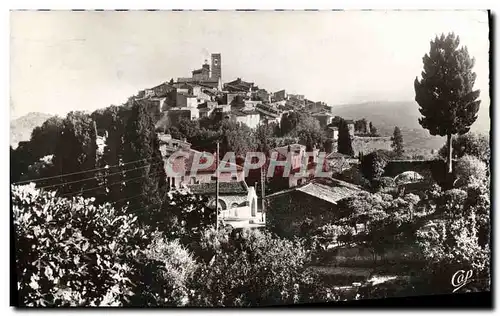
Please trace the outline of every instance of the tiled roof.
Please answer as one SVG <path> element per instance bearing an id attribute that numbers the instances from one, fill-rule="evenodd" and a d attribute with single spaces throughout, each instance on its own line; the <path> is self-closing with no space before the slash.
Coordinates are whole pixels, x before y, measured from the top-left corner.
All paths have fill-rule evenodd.
<path id="1" fill-rule="evenodd" d="M 337 202 L 345 198 L 352 196 L 363 191 L 359 187 L 349 183 L 335 179 L 329 178 L 317 178 L 304 185 L 272 194 L 266 197 L 267 198 L 276 196 L 295 191 L 298 191 L 333 204 L 337 204 Z"/>
<path id="2" fill-rule="evenodd" d="M 203 169 L 197 170 L 197 172 L 202 173 L 214 173 L 216 170 L 216 162 L 215 155 L 211 153 L 207 152 L 200 152 L 196 150 L 192 149 L 186 150 L 182 149 L 184 150 L 180 150 L 185 154 L 183 155 L 175 155 L 175 161 L 171 156 L 168 160 L 168 162 L 172 167 L 172 171 L 177 173 L 184 174 L 189 174 L 193 168 L 193 164 L 195 157 L 199 157 L 199 164 L 202 164 L 207 161 L 208 157 L 212 157 L 213 161 L 212 165 L 208 167 Z M 228 171 L 236 169 L 238 171 L 242 171 L 244 167 L 234 164 L 229 163 L 231 162 L 226 162 L 223 168 Z"/>
<path id="3" fill-rule="evenodd" d="M 242 109 L 238 110 L 232 110 L 231 113 L 237 116 L 240 116 L 255 115 L 260 113 L 255 110 L 245 110 Z"/>
<path id="4" fill-rule="evenodd" d="M 306 146 L 299 144 L 292 144 L 288 145 L 279 147 L 273 148 L 272 151 L 276 151 L 281 154 L 285 156 L 287 155 L 289 147 L 292 152 L 294 152 L 301 149 L 305 150 Z"/>
<path id="5" fill-rule="evenodd" d="M 335 152 L 333 152 L 326 156 L 326 159 L 343 159 L 341 158 L 346 159 L 350 157 L 347 155 L 345 155 L 341 153 Z"/>
<path id="6" fill-rule="evenodd" d="M 248 195 L 248 185 L 243 181 L 238 182 L 219 182 L 219 194 L 224 195 Z M 210 183 L 207 183 L 188 185 L 189 190 L 194 194 L 209 195 L 216 194 L 216 185 L 215 181 Z"/>

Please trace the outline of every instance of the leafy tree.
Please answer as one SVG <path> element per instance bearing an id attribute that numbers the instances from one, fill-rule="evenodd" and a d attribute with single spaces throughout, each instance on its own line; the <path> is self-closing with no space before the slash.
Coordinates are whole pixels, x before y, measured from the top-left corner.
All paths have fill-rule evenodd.
<path id="1" fill-rule="evenodd" d="M 360 120 L 356 120 L 354 123 L 355 131 L 362 134 L 366 134 L 370 131 L 367 130 L 368 124 L 367 120 L 364 118 Z"/>
<path id="2" fill-rule="evenodd" d="M 173 85 L 174 84 L 174 80 L 172 77 L 169 82 L 170 85 Z"/>
<path id="3" fill-rule="evenodd" d="M 385 158 L 377 152 L 373 152 L 369 154 L 362 157 L 361 164 L 361 171 L 364 177 L 370 181 L 379 178 L 383 173 L 387 162 Z"/>
<path id="4" fill-rule="evenodd" d="M 41 158 L 48 155 L 54 154 L 62 133 L 64 125 L 64 120 L 58 116 L 54 116 L 45 121 L 41 126 L 37 127 L 32 131 L 30 141 L 30 147 L 33 152 L 33 155 L 38 158 Z"/>
<path id="5" fill-rule="evenodd" d="M 417 240 L 426 261 L 426 270 L 430 276 L 430 284 L 434 290 L 440 292 L 449 290 L 451 277 L 457 271 L 466 267 L 474 270 L 476 285 L 480 286 L 483 291 L 489 289 L 489 262 L 490 252 L 488 246 L 482 247 L 479 243 L 478 233 L 477 214 L 469 208 L 464 207 L 468 198 L 468 193 L 461 189 L 453 189 L 444 192 L 436 201 L 436 212 L 439 212 L 439 217 L 429 221 L 417 231 Z"/>
<path id="6" fill-rule="evenodd" d="M 465 155 L 470 155 L 476 157 L 480 159 L 484 162 L 488 164 L 490 163 L 490 144 L 489 135 L 470 132 L 462 135 L 454 136 L 452 141 L 453 157 L 459 159 Z M 439 151 L 439 156 L 446 158 L 449 152 L 448 146 L 446 143 Z"/>
<path id="7" fill-rule="evenodd" d="M 391 146 L 398 157 L 399 157 L 403 156 L 404 152 L 403 139 L 403 137 L 401 133 L 401 130 L 396 126 L 393 133 L 393 137 L 391 138 L 392 142 Z"/>
<path id="8" fill-rule="evenodd" d="M 372 124 L 372 122 L 369 123 L 369 127 L 370 131 L 369 132 L 370 136 L 375 137 L 381 136 L 378 133 L 378 131 L 376 127 Z"/>
<path id="9" fill-rule="evenodd" d="M 307 151 L 312 151 L 313 147 L 323 146 L 322 145 L 325 139 L 324 133 L 319 124 L 317 120 L 310 116 L 304 116 L 299 122 L 295 128 L 295 132 L 298 136 L 301 144 L 305 145 Z"/>
<path id="10" fill-rule="evenodd" d="M 29 167 L 36 161 L 36 157 L 30 147 L 30 142 L 20 142 L 17 148 L 13 149 L 10 145 L 10 180 L 12 184 L 19 181 L 26 180 L 26 177 L 29 177 L 28 174 Z M 32 178 L 38 178 L 41 176 L 36 176 Z"/>
<path id="11" fill-rule="evenodd" d="M 133 289 L 134 294 L 130 299 L 128 306 L 142 307 L 147 306 L 155 307 L 176 306 L 183 306 L 188 304 L 189 288 L 189 282 L 198 266 L 191 252 L 176 240 L 170 240 L 166 238 L 161 234 L 155 233 L 151 242 L 135 262 L 136 263 L 138 272 L 133 280 L 136 285 Z"/>
<path id="12" fill-rule="evenodd" d="M 281 119 L 280 125 L 281 131 L 281 136 L 284 136 L 292 132 L 298 124 L 299 120 L 300 120 L 299 115 L 299 113 L 295 111 L 291 111 L 293 112 L 288 112 L 283 115 Z"/>
<path id="13" fill-rule="evenodd" d="M 336 116 L 332 118 L 332 120 L 331 125 L 334 126 L 338 127 L 340 123 L 343 119 L 343 118 L 339 116 Z"/>
<path id="14" fill-rule="evenodd" d="M 125 181 L 124 192 L 128 199 L 129 208 L 137 212 L 138 218 L 142 223 L 150 225 L 156 225 L 159 218 L 162 201 L 164 200 L 166 188 L 166 177 L 163 160 L 159 148 L 159 140 L 154 127 L 153 119 L 148 113 L 146 108 L 135 102 L 133 106 L 125 127 L 124 142 L 124 155 L 123 163 L 127 164 L 127 170 L 124 177 Z"/>
<path id="15" fill-rule="evenodd" d="M 198 121 L 186 119 L 187 118 L 181 118 L 181 120 L 179 120 L 178 129 L 179 133 L 183 136 L 180 139 L 184 138 L 189 141 L 191 141 L 197 137 L 203 132 L 200 128 Z"/>
<path id="16" fill-rule="evenodd" d="M 433 135 L 447 136 L 448 151 L 447 158 L 448 166 L 447 170 L 450 175 L 452 172 L 452 134 L 465 134 L 470 130 L 470 126 L 476 121 L 480 103 L 479 98 L 480 90 L 472 90 L 477 76 L 472 70 L 475 62 L 474 58 L 470 58 L 467 47 L 458 48 L 460 44 L 459 37 L 451 33 L 446 36 L 443 34 L 430 43 L 430 52 L 423 57 L 424 70 L 420 81 L 416 78 L 414 84 L 416 94 L 415 99 L 419 105 L 422 116 L 418 122 Z"/>
<path id="17" fill-rule="evenodd" d="M 338 152 L 346 155 L 353 156 L 354 152 L 352 146 L 352 141 L 350 133 L 349 135 L 349 130 L 348 125 L 346 121 L 342 119 L 339 123 L 338 147 Z"/>
<path id="18" fill-rule="evenodd" d="M 131 295 L 132 286 L 129 281 L 135 273 L 132 262 L 139 252 L 148 242 L 147 235 L 137 224 L 136 218 L 113 209 L 109 204 L 98 207 L 94 206 L 92 199 L 75 198 L 69 199 L 56 197 L 54 192 L 39 191 L 32 185 L 12 186 L 12 204 L 16 251 L 16 273 L 20 306 L 122 306 Z"/>
<path id="19" fill-rule="evenodd" d="M 228 152 L 233 152 L 237 155 L 245 155 L 247 152 L 256 150 L 257 145 L 257 141 L 253 132 L 249 127 L 244 124 L 237 123 L 229 121 L 224 121 L 221 126 L 219 132 L 219 138 L 221 143 L 220 152 L 221 158 Z M 213 149 L 213 142 L 212 147 Z"/>
<path id="20" fill-rule="evenodd" d="M 292 304 L 326 300 L 326 296 L 321 296 L 322 290 L 318 289 L 319 281 L 306 268 L 309 258 L 307 251 L 301 243 L 277 238 L 268 233 L 257 230 L 245 229 L 239 233 L 228 234 L 223 232 L 216 233 L 208 231 L 201 243 L 203 247 L 212 253 L 209 265 L 202 265 L 193 278 L 191 285 L 190 305 L 195 306 L 266 306 L 286 304 Z"/>
<path id="21" fill-rule="evenodd" d="M 271 138 L 275 136 L 275 131 L 277 127 L 277 123 L 271 122 L 273 123 L 265 124 L 260 124 L 257 128 L 255 132 L 257 141 L 257 150 L 266 154 L 267 156 L 268 151 L 272 148 L 271 139 Z"/>
<path id="22" fill-rule="evenodd" d="M 162 221 L 158 226 L 159 231 L 163 232 L 166 236 L 180 240 L 185 246 L 190 246 L 193 240 L 199 240 L 201 232 L 208 228 L 216 226 L 216 211 L 208 206 L 208 199 L 207 197 L 174 191 L 168 193 L 168 196 L 163 204 L 162 211 Z"/>
<path id="23" fill-rule="evenodd" d="M 97 178 L 95 172 L 82 173 L 82 171 L 95 169 L 97 164 L 97 159 L 96 128 L 95 123 L 89 115 L 83 112 L 70 112 L 64 120 L 59 142 L 57 143 L 53 159 L 54 169 L 56 173 L 65 176 L 50 182 L 57 184 L 58 191 L 62 194 L 74 195 L 81 193 L 88 197 L 93 196 L 95 192 L 91 191 L 97 187 Z"/>
<path id="24" fill-rule="evenodd" d="M 461 186 L 488 181 L 487 172 L 487 167 L 485 163 L 477 158 L 473 156 L 466 155 L 459 159 L 455 168 L 457 178 L 456 183 L 457 185 Z"/>

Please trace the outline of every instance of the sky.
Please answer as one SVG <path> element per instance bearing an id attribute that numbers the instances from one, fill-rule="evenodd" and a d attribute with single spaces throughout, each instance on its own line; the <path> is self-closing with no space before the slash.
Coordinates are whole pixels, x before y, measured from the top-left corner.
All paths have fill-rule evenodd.
<path id="1" fill-rule="evenodd" d="M 222 81 L 227 82 L 238 78 L 255 83 L 269 91 L 284 89 L 289 93 L 299 93 L 314 101 L 323 101 L 332 106 L 343 104 L 373 101 L 414 101 L 413 81 L 422 72 L 422 58 L 429 50 L 431 41 L 437 34 L 455 32 L 476 61 L 475 70 L 477 77 L 475 88 L 481 90 L 482 112 L 487 114 L 489 103 L 489 58 L 488 19 L 486 11 L 286 11 L 282 12 L 266 11 L 245 12 L 225 11 L 213 12 L 131 11 L 127 12 L 15 11 L 11 13 L 10 66 L 11 96 L 10 105 L 11 119 L 33 112 L 64 115 L 71 110 L 91 111 L 111 105 L 120 105 L 137 92 L 177 77 L 189 77 L 192 70 L 200 68 L 205 59 L 210 60 L 210 53 L 222 53 Z"/>

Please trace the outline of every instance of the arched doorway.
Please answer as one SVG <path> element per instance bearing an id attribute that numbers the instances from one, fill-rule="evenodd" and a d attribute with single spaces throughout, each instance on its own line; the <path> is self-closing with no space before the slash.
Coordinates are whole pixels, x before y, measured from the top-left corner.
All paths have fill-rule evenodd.
<path id="1" fill-rule="evenodd" d="M 218 209 L 219 211 L 228 209 L 226 204 L 222 199 L 218 199 Z M 216 206 L 216 199 L 213 199 L 210 203 L 210 207 L 215 208 Z"/>
<path id="2" fill-rule="evenodd" d="M 256 217 L 257 209 L 257 205 L 255 197 L 254 200 L 253 198 L 250 206 L 251 208 L 251 215 L 252 217 Z"/>

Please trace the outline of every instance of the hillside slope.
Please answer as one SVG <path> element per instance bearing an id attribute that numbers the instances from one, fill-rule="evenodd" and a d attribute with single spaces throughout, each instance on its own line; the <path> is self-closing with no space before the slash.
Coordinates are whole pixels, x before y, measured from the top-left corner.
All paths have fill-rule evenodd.
<path id="1" fill-rule="evenodd" d="M 31 112 L 10 122 L 10 145 L 15 149 L 20 141 L 26 141 L 30 139 L 32 130 L 36 127 L 41 125 L 48 119 L 53 115 L 43 113 L 35 112 Z"/>
<path id="2" fill-rule="evenodd" d="M 418 150 L 429 150 L 441 148 L 445 141 L 444 137 L 430 135 L 428 131 L 420 126 L 418 119 L 421 115 L 418 109 L 418 104 L 413 101 L 405 101 L 401 102 L 372 102 L 357 104 L 350 104 L 333 106 L 333 114 L 348 119 L 358 119 L 365 118 L 374 124 L 382 136 L 391 136 L 395 126 L 399 126 L 403 134 L 404 142 L 406 147 Z M 489 107 L 482 105 L 479 111 L 478 119 L 471 129 L 478 132 L 489 132 L 490 123 L 489 118 Z"/>

